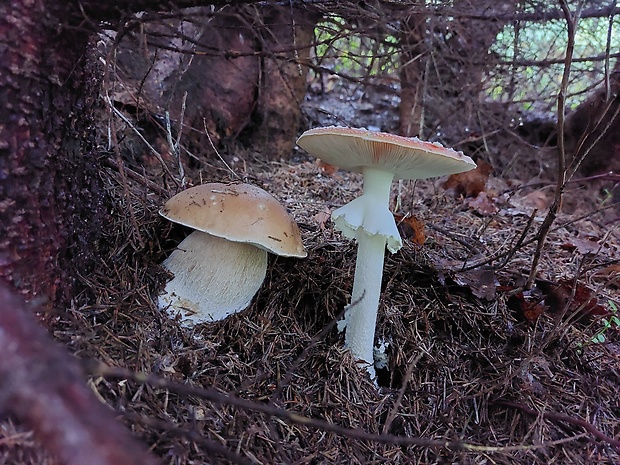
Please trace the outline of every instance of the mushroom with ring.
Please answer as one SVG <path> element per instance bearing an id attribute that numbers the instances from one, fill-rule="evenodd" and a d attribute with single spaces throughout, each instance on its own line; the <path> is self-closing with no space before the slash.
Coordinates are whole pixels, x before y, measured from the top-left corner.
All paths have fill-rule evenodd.
<path id="1" fill-rule="evenodd" d="M 247 184 L 208 183 L 182 191 L 167 201 L 159 213 L 169 220 L 197 230 L 183 240 L 162 265 L 175 275 L 166 285 L 164 292 L 158 297 L 158 307 L 173 314 L 180 313 L 184 324 L 192 324 L 223 319 L 248 307 L 265 278 L 267 266 L 267 252 L 288 257 L 305 257 L 306 253 L 298 227 L 282 205 L 272 196 L 261 188 Z"/>
<path id="2" fill-rule="evenodd" d="M 335 227 L 347 237 L 358 241 L 358 248 L 351 302 L 356 304 L 346 311 L 344 324 L 346 328 L 345 343 L 355 358 L 366 364 L 370 374 L 374 379 L 374 337 L 381 287 L 385 248 L 395 254 L 403 245 L 393 215 L 388 209 L 392 179 L 423 179 L 468 171 L 476 167 L 472 159 L 462 153 L 438 144 L 392 134 L 361 129 L 341 127 L 319 127 L 304 132 L 297 141 L 298 145 L 312 155 L 332 165 L 355 172 L 361 172 L 363 176 L 363 194 L 347 204 L 333 211 L 332 217 Z"/>

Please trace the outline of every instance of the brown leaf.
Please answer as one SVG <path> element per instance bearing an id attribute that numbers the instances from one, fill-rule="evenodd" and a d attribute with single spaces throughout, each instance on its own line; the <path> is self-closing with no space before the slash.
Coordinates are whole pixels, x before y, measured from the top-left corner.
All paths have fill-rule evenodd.
<path id="1" fill-rule="evenodd" d="M 561 279 L 556 283 L 544 280 L 537 280 L 536 285 L 545 295 L 545 302 L 551 314 L 561 314 L 570 315 L 575 314 L 581 318 L 590 319 L 597 316 L 608 316 L 609 312 L 606 308 L 598 303 L 598 300 L 593 290 L 582 284 L 571 279 Z"/>
<path id="2" fill-rule="evenodd" d="M 331 177 L 332 176 L 337 172 L 338 168 L 338 167 L 335 166 L 325 162 L 317 158 L 316 163 L 322 173 L 326 175 Z"/>
<path id="3" fill-rule="evenodd" d="M 452 192 L 455 197 L 461 196 L 468 197 L 475 197 L 482 192 L 485 191 L 487 179 L 493 170 L 493 168 L 490 164 L 483 160 L 478 160 L 476 169 L 467 172 L 450 175 L 442 186 L 445 190 Z"/>
<path id="4" fill-rule="evenodd" d="M 321 231 L 322 231 L 326 229 L 326 223 L 330 220 L 331 216 L 331 211 L 326 207 L 324 207 L 323 210 L 319 211 L 318 213 L 314 215 L 312 219 L 318 224 Z"/>
<path id="5" fill-rule="evenodd" d="M 598 252 L 602 249 L 601 245 L 595 241 L 588 238 L 573 237 L 564 243 L 560 245 L 560 248 L 567 250 L 577 250 L 578 253 L 583 255 L 590 254 L 594 254 Z"/>
<path id="6" fill-rule="evenodd" d="M 499 284 L 494 271 L 493 270 L 477 269 L 460 272 L 454 272 L 454 276 L 453 278 L 458 285 L 468 287 L 471 291 L 473 295 L 479 298 L 489 300 L 489 301 L 494 299 L 496 295 L 496 288 Z"/>
<path id="7" fill-rule="evenodd" d="M 519 292 L 510 296 L 507 302 L 508 307 L 517 313 L 522 318 L 531 324 L 534 324 L 545 311 L 546 309 L 542 301 L 542 296 L 537 296 L 535 292 Z"/>
<path id="8" fill-rule="evenodd" d="M 410 241 L 420 246 L 424 244 L 425 240 L 425 226 L 424 222 L 411 215 L 407 216 L 394 214 L 394 216 L 397 226 L 402 238 Z"/>
<path id="9" fill-rule="evenodd" d="M 606 267 L 597 271 L 593 274 L 593 278 L 594 277 L 607 280 L 606 285 L 610 287 L 620 288 L 620 264 L 614 264 Z"/>
<path id="10" fill-rule="evenodd" d="M 549 208 L 554 198 L 544 189 L 540 189 L 532 192 L 526 195 L 521 198 L 521 204 L 526 207 L 539 210 L 545 210 Z M 515 199 L 513 202 L 517 201 Z"/>
<path id="11" fill-rule="evenodd" d="M 482 215 L 491 215 L 497 213 L 498 209 L 495 203 L 493 198 L 489 197 L 486 192 L 480 192 L 475 198 L 471 198 L 467 199 L 466 203 L 477 212 Z"/>

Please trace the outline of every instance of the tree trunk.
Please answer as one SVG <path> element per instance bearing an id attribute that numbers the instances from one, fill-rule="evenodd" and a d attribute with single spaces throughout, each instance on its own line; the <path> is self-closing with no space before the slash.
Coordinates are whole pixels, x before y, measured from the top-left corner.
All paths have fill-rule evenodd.
<path id="1" fill-rule="evenodd" d="M 402 92 L 400 112 L 400 130 L 403 135 L 417 135 L 426 127 L 429 132 L 439 128 L 448 128 L 459 125 L 461 133 L 477 125 L 480 94 L 483 87 L 483 76 L 490 64 L 489 49 L 507 20 L 487 20 L 471 19 L 477 14 L 492 16 L 492 12 L 504 18 L 516 8 L 515 2 L 508 0 L 481 0 L 477 2 L 466 0 L 456 0 L 453 7 L 454 14 L 448 18 L 429 16 L 423 13 L 414 13 L 403 23 L 400 79 Z"/>
<path id="2" fill-rule="evenodd" d="M 410 15 L 402 21 L 401 28 L 402 29 L 400 42 L 403 50 L 400 55 L 400 63 L 399 74 L 401 85 L 401 102 L 399 107 L 400 127 L 400 134 L 408 137 L 413 136 L 424 137 L 421 133 L 423 125 L 424 92 L 425 72 L 426 64 L 428 59 L 427 46 L 425 39 L 427 26 L 426 22 L 427 16 L 421 13 Z"/>
<path id="3" fill-rule="evenodd" d="M 257 125 L 252 132 L 252 139 L 266 158 L 274 160 L 289 157 L 294 146 L 301 118 L 301 105 L 305 96 L 307 67 L 301 64 L 309 59 L 310 46 L 314 36 L 313 32 L 318 16 L 307 12 L 292 12 L 287 8 L 269 8 L 263 10 L 261 34 L 261 43 L 264 54 L 256 115 Z"/>
<path id="4" fill-rule="evenodd" d="M 98 79 L 93 71 L 96 62 L 87 50 L 98 22 L 112 19 L 125 9 L 158 7 L 159 1 L 135 1 L 115 2 L 113 9 L 105 2 L 82 0 L 82 10 L 63 0 L 9 0 L 0 3 L 0 105 L 3 110 L 0 115 L 0 277 L 10 283 L 29 299 L 39 297 L 50 305 L 67 303 L 73 294 L 78 273 L 86 274 L 93 263 L 93 253 L 105 211 L 104 193 L 98 176 L 99 162 L 93 149 L 94 132 L 93 111 L 97 101 Z M 266 104 L 264 114 L 277 114 L 272 105 Z M 282 90 L 299 89 L 299 83 L 290 83 Z M 88 22 L 81 16 L 83 10 L 88 14 Z M 254 3 L 236 1 L 224 3 Z M 291 74 L 289 62 L 286 73 Z M 285 117 L 293 118 L 289 111 Z"/>
<path id="5" fill-rule="evenodd" d="M 190 13 L 208 15 L 208 9 L 186 10 L 180 20 L 150 23 L 125 36 L 116 53 L 119 85 L 114 86 L 113 97 L 118 102 L 147 109 L 151 113 L 162 115 L 169 110 L 172 119 L 178 121 L 183 118 L 187 143 L 199 148 L 197 152 L 203 153 L 212 144 L 226 146 L 242 135 L 241 140 L 253 151 L 268 159 L 288 158 L 292 151 L 301 120 L 301 104 L 305 96 L 307 67 L 303 63 L 308 60 L 317 14 L 280 5 L 267 4 L 259 6 L 243 6 L 232 8 L 197 24 Z M 190 40 L 182 40 L 170 36 L 171 29 Z M 209 132 L 209 140 L 204 134 L 206 128 Z M 181 49 L 194 53 L 184 53 L 176 49 Z"/>
<path id="6" fill-rule="evenodd" d="M 11 0 L 0 3 L 0 146 L 0 275 L 28 298 L 38 297 L 53 304 L 67 301 L 71 297 L 76 270 L 86 271 L 91 261 L 89 257 L 93 245 L 97 239 L 97 224 L 102 196 L 92 146 L 92 110 L 96 97 L 96 82 L 89 67 L 87 49 L 89 35 L 86 31 L 62 27 L 59 18 L 69 17 L 71 6 L 62 0 Z"/>
<path id="7" fill-rule="evenodd" d="M 113 411 L 102 404 L 83 380 L 84 376 L 77 361 L 52 340 L 37 323 L 22 301 L 14 296 L 6 285 L 0 282 L 0 345 L 3 349 L 0 359 L 0 410 L 22 420 L 35 430 L 41 443 L 66 465 L 114 465 L 118 464 L 155 465 L 158 461 L 114 419 Z M 44 462 L 40 457 L 36 462 Z M 23 458 L 19 463 L 27 463 Z"/>
<path id="8" fill-rule="evenodd" d="M 610 74 L 609 89 L 602 87 L 576 109 L 567 117 L 565 131 L 567 148 L 574 167 L 583 175 L 593 175 L 613 171 L 620 174 L 620 61 L 618 61 Z M 581 164 L 577 165 L 582 158 Z"/>
<path id="9" fill-rule="evenodd" d="M 116 424 L 112 414 L 80 380 L 84 379 L 71 358 L 49 340 L 43 330 L 38 330 L 28 307 L 14 295 L 14 290 L 28 300 L 62 309 L 72 299 L 79 276 L 87 275 L 96 258 L 97 245 L 107 206 L 99 175 L 100 161 L 94 150 L 95 129 L 93 116 L 98 98 L 98 75 L 94 66 L 97 62 L 89 53 L 97 22 L 119 15 L 125 5 L 145 9 L 149 1 L 108 2 L 82 0 L 79 5 L 63 0 L 2 0 L 0 4 L 0 186 L 0 345 L 5 353 L 0 358 L 0 411 L 34 428 L 37 438 L 66 464 L 88 463 L 110 465 L 118 463 L 152 464 L 156 461 Z M 154 0 L 150 5 L 157 8 L 160 2 Z"/>

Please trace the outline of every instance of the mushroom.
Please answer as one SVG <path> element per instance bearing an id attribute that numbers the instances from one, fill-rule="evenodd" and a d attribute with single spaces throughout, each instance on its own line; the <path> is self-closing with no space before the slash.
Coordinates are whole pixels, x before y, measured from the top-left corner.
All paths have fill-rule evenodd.
<path id="1" fill-rule="evenodd" d="M 229 315 L 247 308 L 265 278 L 267 266 L 267 252 L 288 257 L 303 257 L 307 256 L 298 227 L 282 205 L 272 196 L 261 188 L 247 184 L 209 183 L 187 189 L 169 199 L 158 213 L 169 220 L 195 229 L 161 264 L 175 276 L 168 282 L 158 300 L 159 307 L 174 314 L 180 312 L 184 325 L 224 319 Z"/>
<path id="2" fill-rule="evenodd" d="M 423 179 L 467 171 L 477 167 L 472 159 L 462 153 L 438 144 L 391 134 L 354 128 L 336 127 L 321 127 L 306 131 L 297 139 L 297 144 L 311 154 L 329 164 L 363 174 L 363 194 L 349 203 L 333 211 L 332 217 L 335 227 L 347 237 L 358 241 L 358 249 L 351 303 L 339 328 L 346 328 L 345 343 L 356 360 L 366 364 L 370 375 L 374 378 L 374 336 L 382 279 L 385 248 L 395 254 L 403 245 L 393 215 L 389 210 L 390 188 L 393 179 Z"/>

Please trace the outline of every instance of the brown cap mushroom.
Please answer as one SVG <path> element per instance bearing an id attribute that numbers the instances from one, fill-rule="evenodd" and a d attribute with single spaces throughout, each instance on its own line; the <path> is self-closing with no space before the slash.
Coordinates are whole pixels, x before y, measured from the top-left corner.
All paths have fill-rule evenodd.
<path id="1" fill-rule="evenodd" d="M 160 211 L 161 215 L 169 220 L 209 234 L 227 239 L 231 241 L 251 244 L 278 255 L 290 257 L 305 257 L 306 254 L 297 225 L 284 208 L 272 195 L 257 186 L 241 183 L 234 184 L 216 183 L 209 183 L 190 188 L 177 194 L 167 201 Z"/>
<path id="2" fill-rule="evenodd" d="M 355 358 L 367 362 L 369 374 L 374 377 L 373 358 L 373 343 L 382 277 L 385 246 L 394 254 L 403 245 L 392 214 L 388 209 L 391 183 L 393 179 L 422 179 L 467 171 L 476 167 L 475 162 L 461 152 L 446 148 L 439 144 L 422 141 L 417 138 L 410 138 L 362 129 L 339 127 L 322 127 L 306 131 L 299 137 L 297 144 L 311 154 L 332 165 L 363 174 L 364 190 L 363 195 L 333 212 L 332 217 L 335 227 L 348 237 L 358 240 L 358 250 L 352 297 L 353 306 L 345 313 L 345 321 L 338 327 L 347 328 L 345 341 Z"/>
<path id="3" fill-rule="evenodd" d="M 195 323 L 220 320 L 247 307 L 264 280 L 267 266 L 267 252 L 288 257 L 305 257 L 306 254 L 297 225 L 278 201 L 264 190 L 249 184 L 208 183 L 185 190 L 168 200 L 159 213 L 164 217 L 175 222 L 195 229 L 162 264 L 175 275 L 167 284 L 164 292 L 159 298 L 159 308 L 181 312 L 183 319 Z"/>

